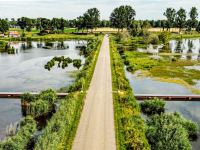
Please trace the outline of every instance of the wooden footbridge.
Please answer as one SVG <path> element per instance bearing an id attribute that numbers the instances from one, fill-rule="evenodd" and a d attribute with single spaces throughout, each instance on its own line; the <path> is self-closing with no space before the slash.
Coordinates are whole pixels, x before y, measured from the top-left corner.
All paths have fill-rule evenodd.
<path id="1" fill-rule="evenodd" d="M 152 99 L 155 97 L 165 99 L 163 100 L 170 101 L 200 101 L 200 95 L 182 95 L 166 94 L 134 94 L 136 99 L 138 100 L 142 100 L 147 99 L 147 100 Z"/>
<path id="2" fill-rule="evenodd" d="M 13 98 L 11 97 L 16 98 L 20 98 L 21 96 L 24 92 L 0 92 L 0 99 L 1 97 L 6 98 Z M 57 93 L 57 96 L 60 97 L 64 97 L 68 95 L 68 93 Z M 38 96 L 37 95 L 40 93 L 33 92 L 32 94 L 30 91 L 30 94 Z"/>
<path id="3" fill-rule="evenodd" d="M 136 99 L 139 100 L 143 100 L 148 99 L 146 100 L 153 99 L 155 97 L 165 99 L 163 100 L 170 101 L 200 101 L 200 95 L 180 95 L 164 94 L 134 94 Z M 23 93 L 24 92 L 0 92 L 0 98 L 20 98 Z M 67 93 L 57 93 L 57 96 L 60 97 L 65 97 L 69 94 Z M 30 94 L 37 95 L 40 93 L 32 92 L 34 93 L 30 93 Z"/>

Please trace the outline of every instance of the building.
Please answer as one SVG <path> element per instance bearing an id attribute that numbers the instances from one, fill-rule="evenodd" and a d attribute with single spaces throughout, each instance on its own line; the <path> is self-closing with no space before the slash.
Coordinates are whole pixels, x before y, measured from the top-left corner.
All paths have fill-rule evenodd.
<path id="1" fill-rule="evenodd" d="M 50 32 L 50 30 L 44 30 L 46 31 L 44 32 L 49 34 Z"/>
<path id="2" fill-rule="evenodd" d="M 4 34 L 0 34 L 0 37 L 5 37 L 5 35 Z"/>
<path id="3" fill-rule="evenodd" d="M 19 35 L 18 31 L 8 31 L 8 37 L 19 37 Z"/>

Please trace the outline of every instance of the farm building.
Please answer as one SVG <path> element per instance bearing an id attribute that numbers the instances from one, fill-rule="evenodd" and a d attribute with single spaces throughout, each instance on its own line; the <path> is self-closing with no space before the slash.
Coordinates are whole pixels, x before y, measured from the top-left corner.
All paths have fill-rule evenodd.
<path id="1" fill-rule="evenodd" d="M 4 34 L 0 34 L 0 37 L 4 37 L 5 35 Z"/>
<path id="2" fill-rule="evenodd" d="M 18 31 L 8 31 L 8 37 L 19 37 L 19 35 Z"/>

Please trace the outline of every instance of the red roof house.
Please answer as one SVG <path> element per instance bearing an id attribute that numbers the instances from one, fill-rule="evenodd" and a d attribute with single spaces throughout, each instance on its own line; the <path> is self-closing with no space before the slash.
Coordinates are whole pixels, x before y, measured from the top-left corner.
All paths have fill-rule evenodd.
<path id="1" fill-rule="evenodd" d="M 49 34 L 50 32 L 50 30 L 45 30 L 45 32 Z"/>
<path id="2" fill-rule="evenodd" d="M 19 37 L 19 35 L 18 31 L 8 31 L 8 37 Z"/>
<path id="3" fill-rule="evenodd" d="M 4 34 L 0 34 L 0 37 L 4 37 Z"/>

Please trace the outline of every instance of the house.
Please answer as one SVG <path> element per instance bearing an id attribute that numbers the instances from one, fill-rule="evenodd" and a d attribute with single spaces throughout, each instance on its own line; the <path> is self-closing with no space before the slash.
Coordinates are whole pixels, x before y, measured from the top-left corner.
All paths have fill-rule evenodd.
<path id="1" fill-rule="evenodd" d="M 19 37 L 19 35 L 18 31 L 8 31 L 8 37 Z"/>
<path id="2" fill-rule="evenodd" d="M 50 32 L 50 30 L 45 30 L 44 32 L 49 34 Z"/>
<path id="3" fill-rule="evenodd" d="M 0 37 L 5 37 L 5 35 L 4 34 L 0 34 Z"/>

